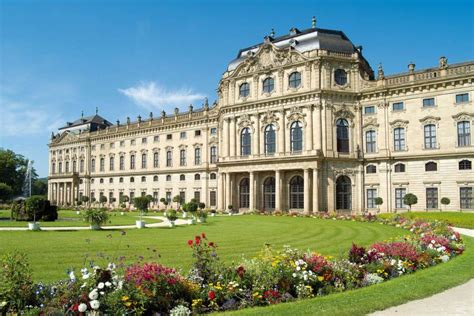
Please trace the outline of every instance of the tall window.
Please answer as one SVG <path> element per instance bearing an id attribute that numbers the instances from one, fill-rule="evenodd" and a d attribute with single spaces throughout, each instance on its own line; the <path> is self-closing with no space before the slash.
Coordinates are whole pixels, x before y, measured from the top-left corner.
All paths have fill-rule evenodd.
<path id="1" fill-rule="evenodd" d="M 184 203 L 186 199 L 186 192 L 184 191 L 180 191 L 179 194 L 181 202 L 182 203 Z"/>
<path id="2" fill-rule="evenodd" d="M 239 96 L 242 97 L 248 97 L 250 93 L 250 85 L 247 83 L 243 83 L 240 85 L 239 92 Z"/>
<path id="3" fill-rule="evenodd" d="M 201 201 L 200 198 L 201 196 L 201 192 L 199 191 L 194 191 L 194 199 L 199 203 Z"/>
<path id="4" fill-rule="evenodd" d="M 302 177 L 300 176 L 294 176 L 290 181 L 289 186 L 290 184 L 290 208 L 295 209 L 303 209 L 304 207 L 304 181 Z"/>
<path id="5" fill-rule="evenodd" d="M 340 152 L 349 152 L 349 125 L 346 119 L 338 119 L 336 123 L 337 133 L 337 151 Z"/>
<path id="6" fill-rule="evenodd" d="M 51 172 L 53 174 L 57 173 L 56 172 L 56 163 L 52 163 Z"/>
<path id="7" fill-rule="evenodd" d="M 124 156 L 120 156 L 119 161 L 119 168 L 120 170 L 124 170 L 125 168 L 125 158 Z"/>
<path id="8" fill-rule="evenodd" d="M 141 168 L 143 169 L 147 168 L 147 157 L 146 153 L 143 153 L 141 157 Z"/>
<path id="9" fill-rule="evenodd" d="M 169 149 L 166 153 L 166 165 L 167 167 L 171 167 L 172 165 L 172 151 L 170 150 Z"/>
<path id="10" fill-rule="evenodd" d="M 109 158 L 109 170 L 112 171 L 114 170 L 114 158 L 113 156 Z"/>
<path id="11" fill-rule="evenodd" d="M 270 124 L 265 127 L 264 136 L 264 142 L 265 154 L 274 154 L 276 150 L 276 138 L 275 129 L 273 125 L 274 124 Z"/>
<path id="12" fill-rule="evenodd" d="M 301 73 L 297 72 L 294 72 L 290 74 L 289 79 L 289 87 L 292 88 L 298 88 L 301 84 Z"/>
<path id="13" fill-rule="evenodd" d="M 263 92 L 266 93 L 271 93 L 274 89 L 274 79 L 270 77 L 267 77 L 263 82 Z"/>
<path id="14" fill-rule="evenodd" d="M 426 208 L 429 209 L 437 209 L 438 207 L 438 189 L 436 188 L 426 188 Z"/>
<path id="15" fill-rule="evenodd" d="M 155 152 L 153 155 L 153 164 L 154 168 L 158 168 L 159 166 L 159 156 L 158 152 Z"/>
<path id="16" fill-rule="evenodd" d="M 424 139 L 425 149 L 432 149 L 436 148 L 436 126 L 433 124 L 429 124 L 424 126 Z"/>
<path id="17" fill-rule="evenodd" d="M 458 144 L 459 147 L 463 147 L 472 145 L 471 144 L 471 140 L 470 123 L 469 121 L 462 121 L 457 123 Z"/>
<path id="18" fill-rule="evenodd" d="M 404 203 L 404 197 L 406 194 L 406 188 L 396 188 L 395 191 L 395 208 L 399 209 L 404 208 L 407 206 Z"/>
<path id="19" fill-rule="evenodd" d="M 459 170 L 471 170 L 472 168 L 472 162 L 469 160 L 463 160 L 459 162 Z"/>
<path id="20" fill-rule="evenodd" d="M 367 189 L 367 208 L 375 208 L 376 206 L 375 201 L 376 196 L 377 198 L 377 190 L 375 189 Z"/>
<path id="21" fill-rule="evenodd" d="M 216 163 L 217 161 L 217 147 L 215 146 L 211 146 L 210 149 L 210 163 Z"/>
<path id="22" fill-rule="evenodd" d="M 135 169 L 135 155 L 131 155 L 130 158 L 130 169 Z"/>
<path id="23" fill-rule="evenodd" d="M 460 190 L 460 208 L 463 209 L 474 209 L 474 202 L 473 191 L 473 187 L 461 187 Z"/>
<path id="24" fill-rule="evenodd" d="M 58 173 L 62 173 L 62 162 L 59 162 L 58 165 Z M 95 165 L 95 160 L 93 159 L 92 158 L 92 162 L 94 162 L 94 167 Z M 96 170 L 91 170 L 94 171 Z"/>
<path id="25" fill-rule="evenodd" d="M 351 203 L 352 197 L 351 195 L 352 191 L 352 187 L 350 178 L 346 176 L 340 176 L 336 181 L 336 209 L 341 209 L 350 210 L 351 208 Z"/>
<path id="26" fill-rule="evenodd" d="M 302 129 L 302 125 L 300 121 L 296 121 L 291 124 L 290 135 L 290 142 L 291 152 L 298 152 L 302 151 L 303 135 Z"/>
<path id="27" fill-rule="evenodd" d="M 270 177 L 265 180 L 263 185 L 264 201 L 264 210 L 274 210 L 275 208 L 275 179 L 274 177 Z"/>
<path id="28" fill-rule="evenodd" d="M 95 172 L 95 160 L 94 157 L 91 161 L 91 172 Z M 62 172 L 61 169 L 62 169 L 61 166 L 62 165 L 60 161 L 59 165 L 60 173 Z"/>
<path id="29" fill-rule="evenodd" d="M 186 164 L 186 151 L 185 149 L 181 149 L 180 152 L 180 166 L 185 166 Z"/>
<path id="30" fill-rule="evenodd" d="M 195 159 L 194 159 L 195 161 L 195 165 L 200 165 L 201 163 L 201 148 L 197 147 L 199 148 L 195 148 Z"/>
<path id="31" fill-rule="evenodd" d="M 397 151 L 401 151 L 405 150 L 405 129 L 400 127 L 394 129 L 394 150 Z"/>
<path id="32" fill-rule="evenodd" d="M 210 191 L 209 194 L 210 206 L 216 206 L 217 196 L 216 191 Z"/>
<path id="33" fill-rule="evenodd" d="M 251 138 L 250 129 L 247 127 L 241 131 L 241 156 L 247 156 L 251 154 Z"/>
<path id="34" fill-rule="evenodd" d="M 84 172 L 84 159 L 81 159 L 80 161 L 79 168 L 79 172 L 82 173 Z"/>
<path id="35" fill-rule="evenodd" d="M 65 172 L 68 173 L 69 173 L 69 161 L 66 161 L 65 164 Z"/>
<path id="36" fill-rule="evenodd" d="M 239 204 L 240 208 L 249 208 L 250 194 L 249 178 L 245 178 L 241 180 L 239 187 Z"/>
<path id="37" fill-rule="evenodd" d="M 100 170 L 101 172 L 105 171 L 105 160 L 104 158 L 100 158 Z"/>
<path id="38" fill-rule="evenodd" d="M 376 132 L 373 130 L 371 130 L 366 132 L 366 152 L 368 153 L 372 153 L 376 152 Z"/>
<path id="39" fill-rule="evenodd" d="M 72 171 L 75 173 L 77 171 L 76 168 L 76 163 L 77 165 L 76 160 L 74 160 L 73 163 L 73 167 Z"/>

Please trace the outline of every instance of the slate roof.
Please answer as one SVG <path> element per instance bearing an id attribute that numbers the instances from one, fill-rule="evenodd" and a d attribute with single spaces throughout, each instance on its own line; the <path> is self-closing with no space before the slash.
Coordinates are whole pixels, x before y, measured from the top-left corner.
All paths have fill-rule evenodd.
<path id="1" fill-rule="evenodd" d="M 85 117 L 83 117 L 72 122 L 67 122 L 65 126 L 58 129 L 60 130 L 74 127 L 87 124 L 90 124 L 95 127 L 103 127 L 110 126 L 113 124 L 108 121 L 102 117 L 96 114 L 96 115 Z"/>

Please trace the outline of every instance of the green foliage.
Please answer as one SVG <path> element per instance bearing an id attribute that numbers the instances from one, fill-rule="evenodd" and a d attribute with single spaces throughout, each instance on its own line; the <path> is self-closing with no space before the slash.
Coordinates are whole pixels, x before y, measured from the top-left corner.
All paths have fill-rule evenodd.
<path id="1" fill-rule="evenodd" d="M 179 204 L 183 203 L 182 202 L 181 196 L 179 195 L 177 195 L 173 197 L 173 202 Z"/>
<path id="2" fill-rule="evenodd" d="M 101 195 L 99 198 L 99 202 L 102 203 L 102 204 L 107 202 L 107 197 L 105 195 Z"/>
<path id="3" fill-rule="evenodd" d="M 5 150 L 0 147 L 0 183 L 4 183 L 10 186 L 13 192 L 13 196 L 22 195 L 22 189 L 26 172 L 28 161 L 24 156 L 17 154 L 10 150 Z M 34 168 L 32 170 L 32 185 L 33 193 L 36 194 L 38 193 L 43 194 L 45 193 L 35 191 L 36 183 L 38 180 L 38 176 Z"/>
<path id="4" fill-rule="evenodd" d="M 24 201 L 17 201 L 12 204 L 11 213 L 11 219 L 18 221 L 34 221 L 38 220 L 47 221 L 54 221 L 58 218 L 57 207 L 50 204 L 49 200 L 42 196 L 33 196 Z"/>
<path id="5" fill-rule="evenodd" d="M 178 216 L 176 210 L 172 209 L 172 210 L 167 211 L 167 215 L 166 216 L 169 221 L 173 222 L 177 220 L 178 218 Z"/>
<path id="6" fill-rule="evenodd" d="M 148 198 L 145 196 L 141 197 L 138 197 L 134 198 L 134 204 L 137 209 L 142 213 L 146 213 L 148 211 L 148 207 L 150 202 Z"/>
<path id="7" fill-rule="evenodd" d="M 183 210 L 190 213 L 195 214 L 197 211 L 199 206 L 195 199 L 192 199 L 191 201 L 183 205 Z"/>
<path id="8" fill-rule="evenodd" d="M 84 221 L 85 221 L 91 225 L 99 227 L 107 222 L 109 218 L 109 215 L 106 209 L 101 208 L 99 209 L 89 209 L 84 212 L 83 217 Z"/>
<path id="9" fill-rule="evenodd" d="M 446 197 L 443 197 L 441 200 L 441 204 L 445 205 L 449 205 L 450 203 L 450 199 Z"/>
<path id="10" fill-rule="evenodd" d="M 81 197 L 81 202 L 86 203 L 89 201 L 89 197 L 84 195 Z"/>
<path id="11" fill-rule="evenodd" d="M 147 200 L 148 198 L 149 203 L 151 203 L 155 201 L 155 200 L 152 195 L 146 195 Z"/>
<path id="12" fill-rule="evenodd" d="M 377 197 L 374 199 L 375 205 L 376 205 L 378 206 L 383 204 L 383 199 L 381 197 Z"/>
<path id="13" fill-rule="evenodd" d="M 201 202 L 198 203 L 200 209 L 202 210 L 206 207 L 205 203 Z"/>
<path id="14" fill-rule="evenodd" d="M 411 193 L 409 193 L 405 195 L 403 199 L 404 200 L 404 204 L 408 205 L 411 211 L 411 206 L 415 204 L 417 204 L 418 201 L 417 196 Z"/>
<path id="15" fill-rule="evenodd" d="M 0 311 L 14 313 L 25 309 L 27 305 L 34 305 L 34 287 L 32 279 L 32 273 L 25 254 L 16 251 L 11 253 L 5 253 L 2 257 L 0 263 L 2 269 L 0 269 L 0 303 L 5 301 L 7 305 L 2 308 L 0 304 Z"/>
<path id="16" fill-rule="evenodd" d="M 44 205 L 45 201 L 43 197 L 39 196 L 31 196 L 25 201 L 26 205 L 26 209 L 29 215 L 31 213 L 33 216 L 33 220 L 36 221 L 36 214 L 41 211 Z"/>
<path id="17" fill-rule="evenodd" d="M 6 201 L 10 199 L 13 195 L 13 192 L 12 187 L 5 183 L 0 183 L 0 201 Z"/>
<path id="18" fill-rule="evenodd" d="M 47 194 L 48 187 L 47 182 L 47 178 L 42 178 L 38 179 L 33 179 L 32 184 L 32 195 L 42 195 L 46 196 Z"/>

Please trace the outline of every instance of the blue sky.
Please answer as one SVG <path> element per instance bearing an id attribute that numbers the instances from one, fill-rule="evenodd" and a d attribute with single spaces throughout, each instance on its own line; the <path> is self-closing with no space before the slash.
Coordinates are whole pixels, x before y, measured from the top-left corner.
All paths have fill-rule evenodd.
<path id="1" fill-rule="evenodd" d="M 117 119 L 124 121 L 126 117 L 147 116 L 150 109 L 157 114 L 164 108 L 168 113 L 176 106 L 185 109 L 191 103 L 200 107 L 205 96 L 215 101 L 218 81 L 228 62 L 235 57 L 239 49 L 259 42 L 274 28 L 277 36 L 286 34 L 291 27 L 310 28 L 312 15 L 316 15 L 318 27 L 341 30 L 357 45 L 363 45 L 363 53 L 374 69 L 382 61 L 386 75 L 406 71 L 408 63 L 413 61 L 419 69 L 437 65 L 438 58 L 444 54 L 451 63 L 474 60 L 474 10 L 472 1 L 198 1 L 10 1 L 0 0 L 0 147 L 11 149 L 34 160 L 40 176 L 47 176 L 47 145 L 51 132 L 66 122 L 79 118 L 82 110 L 87 115 L 93 114 L 97 106 L 101 115 L 113 122 Z"/>

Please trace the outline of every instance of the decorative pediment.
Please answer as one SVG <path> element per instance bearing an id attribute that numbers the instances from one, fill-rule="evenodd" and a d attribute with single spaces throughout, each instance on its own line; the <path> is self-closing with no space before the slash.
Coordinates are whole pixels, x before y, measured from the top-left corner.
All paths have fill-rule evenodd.
<path id="1" fill-rule="evenodd" d="M 347 105 L 343 104 L 341 108 L 334 113 L 335 117 L 339 119 L 340 118 L 352 119 L 351 120 L 356 116 L 348 109 Z"/>
<path id="2" fill-rule="evenodd" d="M 262 130 L 264 130 L 267 125 L 270 124 L 274 124 L 276 129 L 280 128 L 279 127 L 278 121 L 279 119 L 274 112 L 270 111 L 269 111 L 263 115 L 262 120 Z"/>
<path id="3" fill-rule="evenodd" d="M 188 148 L 187 147 L 187 145 L 182 144 L 178 146 L 180 147 L 179 148 L 180 150 Z"/>
<path id="4" fill-rule="evenodd" d="M 372 128 L 377 128 L 379 125 L 376 118 L 374 117 L 369 117 L 364 120 L 363 129 Z"/>
<path id="5" fill-rule="evenodd" d="M 218 138 L 216 136 L 212 136 L 209 140 L 209 145 L 213 145 L 218 144 Z"/>
<path id="6" fill-rule="evenodd" d="M 395 120 L 389 123 L 392 127 L 392 128 L 396 128 L 401 127 L 406 128 L 408 126 L 409 122 L 409 121 L 398 119 L 396 120 Z"/>
<path id="7" fill-rule="evenodd" d="M 254 131 L 254 127 L 253 126 L 254 122 L 251 121 L 249 115 L 245 114 L 241 116 L 238 124 L 239 130 L 239 131 L 243 129 L 244 128 L 248 127 L 253 131 Z"/>
<path id="8" fill-rule="evenodd" d="M 305 118 L 306 114 L 302 113 L 301 109 L 297 107 L 292 107 L 294 108 L 291 108 L 290 112 L 287 116 L 287 126 L 289 127 L 292 123 L 296 121 L 301 121 L 305 126 L 306 124 Z"/>
<path id="9" fill-rule="evenodd" d="M 474 119 L 474 113 L 462 112 L 457 114 L 452 116 L 452 117 L 456 122 L 465 121 L 469 121 Z"/>
<path id="10" fill-rule="evenodd" d="M 73 133 L 66 131 L 67 132 L 63 132 L 60 136 L 55 138 L 53 141 L 53 143 L 57 144 L 61 143 L 65 143 L 77 141 L 79 138 L 78 136 Z"/>
<path id="11" fill-rule="evenodd" d="M 192 145 L 196 148 L 199 148 L 203 146 L 203 144 L 201 143 L 195 143 Z"/>
<path id="12" fill-rule="evenodd" d="M 431 124 L 429 123 L 436 124 L 441 118 L 439 117 L 431 116 L 427 116 L 419 120 L 421 123 L 426 124 Z"/>
<path id="13" fill-rule="evenodd" d="M 274 68 L 282 67 L 283 66 L 305 61 L 307 58 L 297 51 L 291 48 L 280 49 L 270 42 L 264 44 L 255 52 L 248 52 L 246 60 L 239 65 L 234 72 L 234 76 L 244 75 L 246 74 L 258 72 L 264 72 Z"/>

